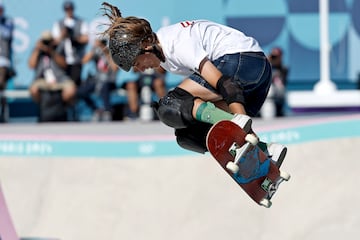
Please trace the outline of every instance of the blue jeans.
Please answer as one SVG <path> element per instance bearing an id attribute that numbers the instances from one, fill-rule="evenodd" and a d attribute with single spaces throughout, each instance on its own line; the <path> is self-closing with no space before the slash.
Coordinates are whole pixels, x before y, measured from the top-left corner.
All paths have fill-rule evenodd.
<path id="1" fill-rule="evenodd" d="M 231 77 L 243 90 L 245 101 L 245 107 L 246 113 L 250 116 L 256 116 L 265 100 L 269 90 L 271 82 L 271 66 L 265 55 L 260 52 L 242 52 L 244 53 L 227 54 L 211 62 L 226 76 Z M 199 74 L 193 73 L 190 78 L 213 92 L 218 93 L 205 79 L 203 79 Z"/>

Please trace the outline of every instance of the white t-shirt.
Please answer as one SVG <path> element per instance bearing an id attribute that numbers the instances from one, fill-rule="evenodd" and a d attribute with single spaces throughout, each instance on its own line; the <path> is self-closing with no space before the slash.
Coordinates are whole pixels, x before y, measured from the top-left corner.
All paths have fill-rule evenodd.
<path id="1" fill-rule="evenodd" d="M 202 60 L 206 57 L 211 61 L 215 60 L 220 57 L 226 54 L 231 54 L 241 52 L 261 52 L 263 51 L 255 39 L 247 36 L 242 32 L 232 28 L 206 20 L 195 20 L 182 22 L 161 28 L 156 33 L 162 48 L 166 61 L 161 63 L 161 66 L 168 71 L 177 74 L 188 76 L 195 72 L 199 72 L 199 66 Z"/>

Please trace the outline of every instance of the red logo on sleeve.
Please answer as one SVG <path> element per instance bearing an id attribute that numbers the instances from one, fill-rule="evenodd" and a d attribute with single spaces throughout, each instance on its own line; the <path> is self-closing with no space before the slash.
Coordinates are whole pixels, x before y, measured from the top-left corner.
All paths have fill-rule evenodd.
<path id="1" fill-rule="evenodd" d="M 191 26 L 194 22 L 189 21 L 185 21 L 180 23 L 184 28 Z"/>

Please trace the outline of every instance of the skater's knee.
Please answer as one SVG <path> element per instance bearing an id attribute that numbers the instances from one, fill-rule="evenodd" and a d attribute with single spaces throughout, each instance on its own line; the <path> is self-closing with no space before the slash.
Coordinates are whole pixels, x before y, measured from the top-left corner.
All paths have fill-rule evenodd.
<path id="1" fill-rule="evenodd" d="M 192 115 L 192 111 L 194 104 L 194 98 L 191 94 L 184 90 L 180 88 L 175 88 L 174 90 L 170 91 L 167 95 L 160 99 L 158 103 L 154 104 L 154 108 L 160 120 L 170 127 L 177 129 L 185 128 L 191 124 L 196 121 Z"/>

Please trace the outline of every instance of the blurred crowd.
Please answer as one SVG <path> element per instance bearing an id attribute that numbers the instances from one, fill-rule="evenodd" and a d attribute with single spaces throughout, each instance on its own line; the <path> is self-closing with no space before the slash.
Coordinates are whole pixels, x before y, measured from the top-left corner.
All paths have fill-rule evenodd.
<path id="1" fill-rule="evenodd" d="M 53 121 L 61 121 L 80 120 L 77 105 L 82 102 L 91 112 L 91 121 L 108 121 L 125 119 L 134 120 L 138 119 L 149 120 L 157 119 L 150 106 L 151 102 L 164 96 L 168 90 L 166 84 L 166 72 L 162 69 L 150 69 L 142 73 L 134 73 L 134 78 L 126 80 L 119 86 L 117 79 L 119 68 L 113 63 L 108 50 L 106 37 L 99 35 L 93 43 L 89 43 L 89 31 L 87 23 L 80 17 L 75 14 L 76 7 L 73 1 L 64 1 L 63 6 L 64 17 L 53 24 L 52 28 L 43 31 L 32 48 L 28 61 L 28 67 L 34 71 L 33 81 L 29 87 L 29 92 L 32 99 L 38 106 L 38 122 Z M 5 14 L 5 6 L 0 3 L 0 122 L 6 122 L 7 106 L 6 97 L 3 93 L 8 81 L 16 75 L 16 69 L 12 57 L 12 45 L 14 25 L 13 20 Z M 268 56 L 273 66 L 273 81 L 269 96 L 275 107 L 274 116 L 285 116 L 284 109 L 286 105 L 286 96 L 285 92 L 288 69 L 282 62 L 282 49 L 278 47 L 272 49 Z M 125 91 L 126 103 L 122 107 L 114 106 L 112 99 L 112 94 Z M 85 64 L 92 64 L 92 72 L 87 75 L 83 73 Z"/>
<path id="2" fill-rule="evenodd" d="M 80 17 L 75 14 L 76 7 L 73 1 L 64 1 L 63 6 L 64 17 L 53 23 L 52 29 L 45 29 L 37 39 L 28 59 L 28 67 L 34 71 L 34 76 L 29 88 L 29 92 L 32 99 L 38 106 L 38 118 L 39 122 L 78 120 L 80 114 L 76 104 L 82 103 L 92 112 L 91 121 L 111 121 L 114 117 L 134 120 L 141 117 L 148 120 L 156 119 L 153 113 L 141 111 L 143 106 L 149 108 L 149 102 L 166 95 L 165 72 L 161 69 L 157 69 L 143 73 L 133 73 L 134 79 L 128 79 L 119 86 L 117 82 L 119 68 L 112 62 L 107 46 L 107 39 L 99 34 L 93 43 L 89 43 L 89 31 L 87 23 Z M 5 122 L 7 109 L 6 98 L 2 91 L 6 88 L 8 80 L 14 77 L 16 68 L 12 60 L 12 45 L 14 25 L 13 20 L 5 14 L 5 6 L 0 3 L 0 101 L 0 122 Z M 119 109 L 112 105 L 112 95 L 121 89 L 126 93 L 126 105 Z M 91 64 L 91 70 L 83 80 L 85 64 Z M 150 91 L 146 99 L 141 95 L 145 89 Z"/>

